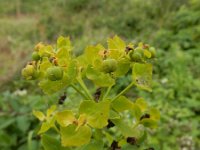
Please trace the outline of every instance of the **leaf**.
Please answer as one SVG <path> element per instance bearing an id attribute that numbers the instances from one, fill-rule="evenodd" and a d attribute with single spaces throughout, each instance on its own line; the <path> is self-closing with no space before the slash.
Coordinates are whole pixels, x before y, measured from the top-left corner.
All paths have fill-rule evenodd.
<path id="1" fill-rule="evenodd" d="M 72 111 L 66 110 L 65 111 L 59 112 L 56 114 L 56 119 L 60 126 L 65 127 L 73 123 L 76 119 Z"/>
<path id="2" fill-rule="evenodd" d="M 71 51 L 71 42 L 69 37 L 65 37 L 61 36 L 57 39 L 57 49 L 64 47 L 68 50 L 66 51 Z"/>
<path id="3" fill-rule="evenodd" d="M 41 127 L 38 133 L 39 134 L 41 134 L 47 131 L 52 127 L 54 127 L 55 123 L 55 117 L 54 116 L 52 117 L 46 118 L 48 119 L 44 122 L 43 122 Z"/>
<path id="4" fill-rule="evenodd" d="M 87 78 L 93 81 L 95 85 L 99 86 L 100 87 L 107 87 L 111 86 L 115 84 L 115 80 L 108 74 L 100 72 L 101 71 L 95 70 L 92 66 L 88 66 L 87 71 L 86 69 L 86 74 Z"/>
<path id="5" fill-rule="evenodd" d="M 49 94 L 50 95 L 57 92 L 70 84 L 70 81 L 67 75 L 66 74 L 65 72 L 62 80 L 55 81 L 51 81 L 47 79 L 42 80 L 39 82 L 39 86 L 43 91 L 45 94 Z"/>
<path id="6" fill-rule="evenodd" d="M 120 117 L 119 113 L 118 113 L 115 111 L 111 109 L 110 108 L 109 119 L 120 119 Z"/>
<path id="7" fill-rule="evenodd" d="M 102 47 L 104 46 L 98 45 L 96 46 L 90 46 L 86 47 L 85 51 L 84 52 L 84 58 L 87 62 L 89 64 L 94 65 L 94 62 L 97 60 L 101 60 L 102 58 L 101 54 L 100 56 L 100 51 L 103 50 L 104 50 L 106 49 Z"/>
<path id="8" fill-rule="evenodd" d="M 61 140 L 62 146 L 66 147 L 73 146 L 81 146 L 90 142 L 91 135 L 92 135 L 91 129 L 87 126 L 81 126 L 77 131 L 76 128 L 78 126 L 71 124 L 73 125 L 70 125 L 66 127 L 61 127 L 60 130 L 61 136 Z"/>
<path id="9" fill-rule="evenodd" d="M 43 134 L 41 138 L 41 140 L 42 146 L 43 146 L 45 150 L 60 150 L 60 144 L 59 140 L 55 138 L 55 135 L 54 137 L 52 136 L 46 135 L 48 134 Z"/>
<path id="10" fill-rule="evenodd" d="M 47 57 L 44 57 L 42 60 L 41 64 L 40 65 L 40 69 L 39 67 L 40 71 L 44 72 L 45 71 L 50 67 L 52 66 L 52 65 Z"/>
<path id="11" fill-rule="evenodd" d="M 120 60 L 119 59 L 117 69 L 114 73 L 114 75 L 118 77 L 123 76 L 129 71 L 130 67 L 130 63 L 128 62 L 124 59 Z"/>
<path id="12" fill-rule="evenodd" d="M 33 110 L 33 115 L 41 121 L 44 121 L 45 117 L 45 115 L 40 111 Z"/>
<path id="13" fill-rule="evenodd" d="M 102 141 L 92 141 L 92 142 L 80 149 L 81 150 L 103 150 L 103 147 L 104 145 Z"/>
<path id="14" fill-rule="evenodd" d="M 142 115 L 142 112 L 138 104 L 133 104 L 132 110 L 130 111 L 133 116 L 134 116 L 137 121 L 139 121 Z"/>
<path id="15" fill-rule="evenodd" d="M 157 109 L 153 108 L 150 108 L 149 112 L 150 114 L 151 119 L 155 120 L 159 120 L 160 118 L 160 113 Z"/>
<path id="16" fill-rule="evenodd" d="M 47 122 L 43 122 L 41 127 L 38 133 L 39 134 L 41 134 L 47 131 L 51 128 L 51 125 Z"/>
<path id="17" fill-rule="evenodd" d="M 116 50 L 123 51 L 124 53 L 126 45 L 124 41 L 117 36 L 112 37 L 114 38 L 109 38 L 107 42 L 108 42 L 108 49 L 110 50 L 114 50 L 112 49 Z"/>
<path id="18" fill-rule="evenodd" d="M 140 98 L 136 99 L 136 102 L 135 102 L 140 108 L 142 112 L 146 111 L 148 107 L 148 105 L 146 101 L 142 98 Z"/>
<path id="19" fill-rule="evenodd" d="M 106 126 L 108 122 L 107 122 L 109 115 L 110 106 L 110 102 L 108 101 L 104 101 L 97 103 L 96 103 L 93 101 L 83 101 L 80 106 L 79 111 L 80 114 L 86 114 L 87 118 L 87 123 L 94 128 L 102 128 Z"/>
<path id="20" fill-rule="evenodd" d="M 157 127 L 158 124 L 157 121 L 154 120 L 150 118 L 145 118 L 141 120 L 140 123 L 144 125 L 146 127 L 152 128 L 152 129 Z"/>
<path id="21" fill-rule="evenodd" d="M 125 137 L 138 137 L 139 135 L 139 131 L 138 131 L 132 127 L 127 124 L 124 119 L 113 119 L 111 120 L 115 125 L 121 132 Z"/>
<path id="22" fill-rule="evenodd" d="M 133 66 L 132 73 L 133 81 L 136 85 L 138 87 L 145 90 L 150 91 L 151 91 L 152 75 L 152 65 L 150 64 L 144 64 L 134 63 Z"/>
<path id="23" fill-rule="evenodd" d="M 123 112 L 123 111 L 132 109 L 133 104 L 129 99 L 124 96 L 120 96 L 120 97 L 116 99 L 113 101 L 112 101 L 111 105 L 115 110 L 119 112 Z"/>
<path id="24" fill-rule="evenodd" d="M 47 118 L 51 116 L 55 111 L 57 107 L 55 106 L 57 105 L 53 105 L 48 109 L 47 110 Z"/>
<path id="25" fill-rule="evenodd" d="M 30 125 L 30 121 L 28 117 L 26 116 L 17 116 L 16 120 L 16 124 L 21 131 L 24 132 L 25 132 L 29 129 Z"/>

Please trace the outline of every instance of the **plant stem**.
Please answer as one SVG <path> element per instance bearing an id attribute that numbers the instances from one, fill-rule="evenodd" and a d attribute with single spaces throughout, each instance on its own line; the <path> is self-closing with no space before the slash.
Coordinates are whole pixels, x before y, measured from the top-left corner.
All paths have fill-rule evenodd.
<path id="1" fill-rule="evenodd" d="M 103 101 L 106 99 L 112 87 L 111 85 L 110 87 L 108 87 L 106 92 L 104 96 L 103 97 Z"/>
<path id="2" fill-rule="evenodd" d="M 85 84 L 81 77 L 77 78 L 77 80 L 83 90 L 86 94 L 90 100 L 93 100 L 93 98 Z"/>
<path id="3" fill-rule="evenodd" d="M 53 126 L 53 127 L 57 133 L 61 133 L 60 132 L 56 125 Z"/>
<path id="4" fill-rule="evenodd" d="M 112 99 L 112 101 L 118 98 L 123 94 L 129 90 L 134 84 L 133 82 L 131 83 L 123 90 L 116 96 Z"/>
<path id="5" fill-rule="evenodd" d="M 85 94 L 80 91 L 80 89 L 79 89 L 73 84 L 69 85 L 75 90 L 83 97 L 86 99 L 88 99 L 88 98 Z"/>

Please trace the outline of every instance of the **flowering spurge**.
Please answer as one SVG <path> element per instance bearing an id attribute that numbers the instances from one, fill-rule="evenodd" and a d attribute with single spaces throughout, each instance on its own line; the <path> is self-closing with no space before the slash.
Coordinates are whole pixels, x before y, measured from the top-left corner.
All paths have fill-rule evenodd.
<path id="1" fill-rule="evenodd" d="M 131 87 L 135 86 L 142 90 L 151 91 L 152 73 L 152 63 L 156 54 L 154 48 L 146 44 L 140 43 L 136 45 L 132 43 L 127 44 L 117 36 L 108 39 L 108 44 L 107 48 L 100 44 L 86 47 L 82 55 L 78 56 L 73 55 L 71 43 L 69 38 L 59 37 L 55 45 L 47 45 L 40 43 L 36 45 L 32 57 L 32 61 L 27 63 L 27 66 L 21 71 L 24 78 L 28 80 L 37 80 L 41 89 L 47 94 L 55 93 L 71 87 L 82 96 L 82 100 L 78 106 L 74 108 L 56 107 L 56 105 L 51 106 L 47 111 L 46 115 L 42 112 L 34 110 L 33 113 L 42 123 L 40 130 L 38 132 L 42 138 L 42 144 L 45 150 L 69 150 L 73 149 L 82 150 L 90 150 L 117 149 L 138 148 L 144 146 L 149 130 L 156 128 L 160 117 L 158 110 L 148 105 L 143 98 L 139 98 L 134 101 L 124 95 Z M 132 80 L 128 86 L 120 92 L 113 95 L 112 89 L 116 86 L 116 81 L 120 78 L 122 78 L 132 71 Z M 97 89 L 94 96 L 90 93 L 93 89 Z M 85 82 L 93 83 L 93 86 L 86 86 Z M 62 103 L 59 104 L 64 104 L 64 99 L 61 97 Z M 53 142 L 53 146 L 48 144 Z"/>

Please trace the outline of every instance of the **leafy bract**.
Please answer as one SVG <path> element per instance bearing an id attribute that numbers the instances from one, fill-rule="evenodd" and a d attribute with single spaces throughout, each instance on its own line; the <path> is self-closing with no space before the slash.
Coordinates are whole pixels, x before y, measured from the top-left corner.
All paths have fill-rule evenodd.
<path id="1" fill-rule="evenodd" d="M 133 66 L 132 71 L 132 75 L 133 81 L 137 87 L 138 87 L 145 90 L 151 91 L 152 75 L 152 65 L 150 64 L 146 64 L 134 63 Z"/>
<path id="2" fill-rule="evenodd" d="M 108 122 L 107 122 L 109 115 L 110 106 L 110 102 L 106 100 L 107 101 L 101 101 L 103 102 L 96 103 L 93 101 L 83 101 L 80 106 L 79 111 L 80 114 L 86 114 L 87 118 L 87 122 L 91 127 L 96 128 L 102 128 L 106 126 Z"/>
<path id="3" fill-rule="evenodd" d="M 79 127 L 79 128 L 80 129 L 76 130 L 76 125 L 72 124 L 66 127 L 61 127 L 60 130 L 61 136 L 61 140 L 62 146 L 66 147 L 71 146 L 81 146 L 85 144 L 89 143 L 91 136 L 91 131 L 90 127 L 87 126 L 87 125 Z"/>
<path id="4" fill-rule="evenodd" d="M 61 125 L 59 126 L 65 127 L 73 123 L 75 120 L 76 119 L 72 111 L 67 110 L 63 110 L 65 111 L 59 112 L 56 114 L 56 118 L 57 122 Z"/>
<path id="5" fill-rule="evenodd" d="M 94 69 L 94 67 L 90 66 L 89 65 L 86 71 L 86 74 L 87 78 L 93 81 L 95 85 L 102 87 L 108 87 L 114 85 L 115 81 L 109 74 L 104 74 L 106 73 L 101 72 L 98 70 Z"/>
<path id="6" fill-rule="evenodd" d="M 114 108 L 116 111 L 121 112 L 125 110 L 131 110 L 133 106 L 133 104 L 129 99 L 124 96 L 120 96 L 120 97 L 114 100 L 114 102 L 113 100 L 111 104 L 112 108 Z"/>

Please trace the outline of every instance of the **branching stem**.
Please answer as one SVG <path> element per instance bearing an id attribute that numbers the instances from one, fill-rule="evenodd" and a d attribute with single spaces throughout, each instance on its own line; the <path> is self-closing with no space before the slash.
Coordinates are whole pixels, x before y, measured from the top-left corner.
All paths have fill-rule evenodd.
<path id="1" fill-rule="evenodd" d="M 133 82 L 131 83 L 123 90 L 117 95 L 111 100 L 113 101 L 118 98 L 130 89 L 134 84 Z"/>

